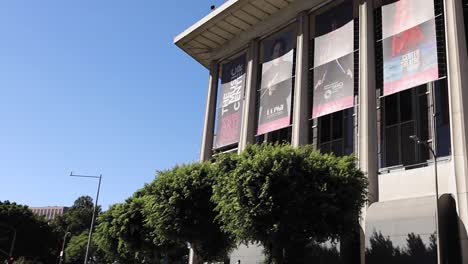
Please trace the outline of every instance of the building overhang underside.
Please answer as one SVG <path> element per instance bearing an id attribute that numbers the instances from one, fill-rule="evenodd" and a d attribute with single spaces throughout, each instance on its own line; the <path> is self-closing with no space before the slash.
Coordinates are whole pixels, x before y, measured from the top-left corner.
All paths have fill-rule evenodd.
<path id="1" fill-rule="evenodd" d="M 226 43 L 234 39 L 240 34 L 254 27 L 259 23 L 267 19 L 272 16 L 280 10 L 285 8 L 296 0 L 229 0 L 173 39 L 175 44 L 208 69 L 211 61 L 211 53 L 222 46 Z"/>

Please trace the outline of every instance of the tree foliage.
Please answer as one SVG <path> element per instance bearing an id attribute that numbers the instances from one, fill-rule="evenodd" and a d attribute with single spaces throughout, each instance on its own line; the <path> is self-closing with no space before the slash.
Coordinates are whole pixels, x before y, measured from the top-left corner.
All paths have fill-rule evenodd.
<path id="1" fill-rule="evenodd" d="M 73 235 L 78 235 L 85 231 L 89 229 L 93 213 L 94 206 L 93 199 L 89 196 L 81 196 L 75 200 L 73 206 L 70 207 L 63 215 L 59 216 L 54 220 L 53 225 L 56 227 L 57 231 L 63 235 L 67 232 L 69 232 Z M 99 205 L 97 209 L 96 215 L 100 215 L 99 214 L 101 210 Z"/>
<path id="2" fill-rule="evenodd" d="M 216 202 L 217 218 L 223 225 L 223 230 L 234 235 L 239 242 L 260 242 L 264 247 L 269 258 L 276 263 L 303 263 L 306 245 L 312 242 L 319 242 L 331 239 L 336 239 L 345 234 L 350 233 L 356 228 L 360 210 L 366 199 L 366 179 L 361 171 L 356 168 L 353 157 L 336 157 L 332 155 L 323 155 L 309 147 L 294 148 L 288 145 L 263 144 L 250 146 L 239 155 L 221 155 L 216 159 L 214 171 L 218 173 L 218 179 L 215 183 L 213 200 Z"/>
<path id="3" fill-rule="evenodd" d="M 66 242 L 65 255 L 65 263 L 73 264 L 74 263 L 81 263 L 84 261 L 88 236 L 94 208 L 94 204 L 93 199 L 89 196 L 80 196 L 75 200 L 73 205 L 62 215 L 57 217 L 52 223 L 57 233 L 63 238 L 66 232 L 70 232 L 70 240 Z M 90 250 L 90 256 L 98 256 L 100 252 L 98 250 L 96 246 L 92 242 Z M 96 218 L 101 212 L 100 205 L 96 209 Z M 60 240 L 60 244 L 64 241 Z M 98 223 L 97 221 L 95 227 Z"/>
<path id="4" fill-rule="evenodd" d="M 167 240 L 157 235 L 152 229 L 147 226 L 143 212 L 148 196 L 145 187 L 123 203 L 113 205 L 104 213 L 100 217 L 100 223 L 96 231 L 96 241 L 98 245 L 106 254 L 109 261 L 118 261 L 122 263 L 140 263 L 144 262 L 155 263 L 160 263 L 163 259 L 167 258 L 170 263 L 178 263 L 183 260 L 187 253 L 186 245 Z"/>
<path id="5" fill-rule="evenodd" d="M 148 203 L 145 213 L 148 217 L 148 226 L 154 229 L 157 234 L 167 239 L 184 243 L 189 242 L 196 255 L 203 261 L 219 261 L 224 259 L 228 252 L 233 246 L 233 242 L 230 236 L 223 232 L 219 224 L 215 221 L 216 213 L 214 209 L 216 205 L 211 199 L 213 191 L 212 187 L 215 181 L 211 163 L 196 163 L 194 164 L 177 166 L 170 170 L 159 172 L 155 181 L 147 187 L 150 193 Z"/>
<path id="6" fill-rule="evenodd" d="M 58 244 L 56 235 L 44 219 L 36 216 L 32 212 L 28 207 L 7 201 L 3 202 L 0 201 L 0 262 L 7 258 L 7 254 L 4 252 L 9 252 L 14 233 L 10 228 L 16 229 L 16 240 L 13 253 L 13 256 L 29 260 L 34 260 L 37 262 L 50 263 L 54 263 L 57 255 Z"/>
<path id="7" fill-rule="evenodd" d="M 84 259 L 86 247 L 88 239 L 88 232 L 85 231 L 77 235 L 75 235 L 71 237 L 65 250 L 65 263 L 76 264 L 85 262 L 84 261 Z"/>

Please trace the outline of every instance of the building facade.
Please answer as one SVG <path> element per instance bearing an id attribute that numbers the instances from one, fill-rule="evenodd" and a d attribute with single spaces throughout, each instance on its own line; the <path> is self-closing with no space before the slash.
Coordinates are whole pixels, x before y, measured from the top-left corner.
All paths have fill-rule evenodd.
<path id="1" fill-rule="evenodd" d="M 468 263 L 468 196 L 468 57 L 467 52 L 468 0 L 229 0 L 175 38 L 175 44 L 209 70 L 208 89 L 200 160 L 208 160 L 218 152 L 235 151 L 240 152 L 249 144 L 264 142 L 288 142 L 295 146 L 311 144 L 323 152 L 338 155 L 354 154 L 358 159 L 358 165 L 368 178 L 368 203 L 362 214 L 360 240 L 357 247 L 340 243 L 323 246 L 336 247 L 340 254 L 332 261 L 321 253 L 316 258 L 322 263 L 435 263 L 439 257 L 442 263 Z M 260 263 L 262 258 L 261 248 L 254 245 L 240 247 L 231 254 L 231 263 Z M 351 250 L 353 257 L 343 257 Z M 439 179 L 435 185 L 435 171 Z M 418 144 L 417 139 L 428 144 Z"/>
<path id="2" fill-rule="evenodd" d="M 46 206 L 44 207 L 30 207 L 31 210 L 35 215 L 42 216 L 48 221 L 52 221 L 53 220 L 57 217 L 64 214 L 68 208 L 69 207 L 57 206 Z"/>

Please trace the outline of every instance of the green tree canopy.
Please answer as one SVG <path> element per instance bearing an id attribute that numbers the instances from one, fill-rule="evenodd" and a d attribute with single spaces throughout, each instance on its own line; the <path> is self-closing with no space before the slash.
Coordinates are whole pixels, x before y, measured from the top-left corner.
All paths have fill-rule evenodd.
<path id="1" fill-rule="evenodd" d="M 216 159 L 214 171 L 218 174 L 218 179 L 215 183 L 213 200 L 217 203 L 218 220 L 223 224 L 223 230 L 234 235 L 239 242 L 260 242 L 264 247 L 269 259 L 276 263 L 304 263 L 306 244 L 338 238 L 353 231 L 357 226 L 358 218 L 366 196 L 366 179 L 361 171 L 356 168 L 353 157 L 336 157 L 332 155 L 323 155 L 309 147 L 294 148 L 288 145 L 262 144 L 264 145 L 252 145 L 239 155 L 221 155 Z"/>
<path id="2" fill-rule="evenodd" d="M 53 224 L 59 232 L 63 235 L 67 231 L 74 235 L 78 235 L 85 231 L 89 229 L 93 213 L 94 204 L 93 199 L 89 196 L 81 196 L 75 200 L 73 206 L 70 207 L 63 215 L 59 216 L 54 220 Z M 99 215 L 101 209 L 98 205 L 96 215 Z"/>
<path id="3" fill-rule="evenodd" d="M 143 210 L 148 198 L 145 187 L 123 203 L 113 205 L 105 212 L 100 217 L 100 223 L 97 228 L 95 236 L 97 244 L 106 254 L 109 260 L 114 261 L 116 260 L 122 263 L 142 263 L 143 261 L 153 263 L 159 263 L 162 259 L 167 258 L 170 263 L 178 263 L 184 259 L 188 252 L 186 245 L 179 243 L 166 240 L 157 235 L 147 226 Z"/>
<path id="4" fill-rule="evenodd" d="M 29 260 L 33 260 L 40 261 L 44 263 L 54 263 L 59 249 L 59 244 L 56 236 L 52 229 L 43 218 L 35 216 L 28 207 L 7 201 L 3 202 L 0 201 L 0 262 L 6 259 L 13 240 L 14 232 L 11 228 L 16 229 L 16 239 L 13 254 L 16 257 L 23 257 Z"/>
<path id="5" fill-rule="evenodd" d="M 145 214 L 148 218 L 148 226 L 154 229 L 157 234 L 167 239 L 184 243 L 189 242 L 197 257 L 199 257 L 198 261 L 212 261 L 223 260 L 227 253 L 233 246 L 233 241 L 227 234 L 222 231 L 219 224 L 215 221 L 216 213 L 214 209 L 216 205 L 211 199 L 215 180 L 210 163 L 198 163 L 194 164 L 177 166 L 170 170 L 159 172 L 155 181 L 146 187 L 149 193 L 150 193 L 148 203 L 145 210 Z"/>
<path id="6" fill-rule="evenodd" d="M 84 260 L 87 242 L 87 233 L 88 235 L 93 214 L 94 206 L 93 199 L 89 196 L 80 196 L 75 200 L 73 205 L 62 215 L 57 217 L 52 223 L 52 225 L 60 236 L 60 243 L 62 243 L 62 239 L 66 232 L 70 232 L 69 241 L 66 242 L 65 255 L 65 263 L 82 263 Z M 94 238 L 90 250 L 90 256 L 96 256 L 100 253 L 94 245 Z M 99 205 L 96 210 L 96 217 L 100 215 L 101 209 Z M 82 248 L 83 238 L 86 237 L 84 248 Z M 68 257 L 67 254 L 74 254 Z M 96 222 L 96 227 L 98 223 Z"/>

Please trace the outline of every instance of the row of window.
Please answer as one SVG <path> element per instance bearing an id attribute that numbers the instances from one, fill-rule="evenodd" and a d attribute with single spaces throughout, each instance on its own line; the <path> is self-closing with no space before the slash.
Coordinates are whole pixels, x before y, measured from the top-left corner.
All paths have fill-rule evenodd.
<path id="1" fill-rule="evenodd" d="M 451 155 L 449 100 L 447 82 L 445 76 L 445 37 L 442 13 L 443 0 L 434 0 L 436 38 L 439 79 L 425 84 L 384 96 L 384 80 L 382 36 L 382 15 L 381 6 L 396 1 L 387 1 L 381 0 L 375 9 L 376 61 L 376 78 L 378 143 L 379 165 L 380 169 L 404 166 L 408 168 L 427 162 L 431 157 L 427 149 L 414 143 L 409 136 L 416 135 L 422 140 L 426 140 L 431 143 L 439 157 Z M 327 6 L 310 14 L 309 87 L 308 103 L 312 108 L 317 81 L 317 68 L 314 64 L 317 60 L 314 56 L 315 38 L 344 25 L 346 21 L 353 21 L 353 43 L 344 45 L 352 46 L 352 59 L 351 63 L 336 62 L 343 74 L 351 77 L 353 87 L 352 94 L 354 102 L 359 102 L 358 85 L 359 31 L 357 9 L 359 1 L 345 0 L 335 1 Z M 354 106 L 310 119 L 309 142 L 325 153 L 333 153 L 338 156 L 351 154 L 356 150 L 357 118 L 357 103 Z M 258 112 L 265 103 L 261 101 L 264 91 L 261 87 L 265 78 L 265 57 L 268 53 L 265 42 L 275 37 L 269 37 L 261 42 L 260 62 L 257 79 L 258 83 L 256 100 L 257 118 L 265 118 Z M 263 133 L 257 133 L 256 142 L 291 142 L 292 129 L 291 125 Z M 290 87 L 291 93 L 285 96 L 289 100 L 285 103 L 291 110 L 288 117 L 292 117 L 294 97 L 295 59 L 295 44 L 292 46 L 292 73 L 283 79 L 291 78 Z M 215 145 L 215 152 L 228 151 L 237 147 L 235 143 L 220 147 Z M 271 44 L 270 49 L 274 52 L 275 44 Z M 468 13 L 468 0 L 464 6 Z M 289 28 L 294 28 L 294 24 L 288 26 L 283 32 Z M 288 51 L 283 47 L 282 56 Z M 324 19 L 328 19 L 329 23 L 321 23 Z M 218 102 L 222 99 L 218 91 Z M 276 56 L 270 60 L 278 60 Z"/>

